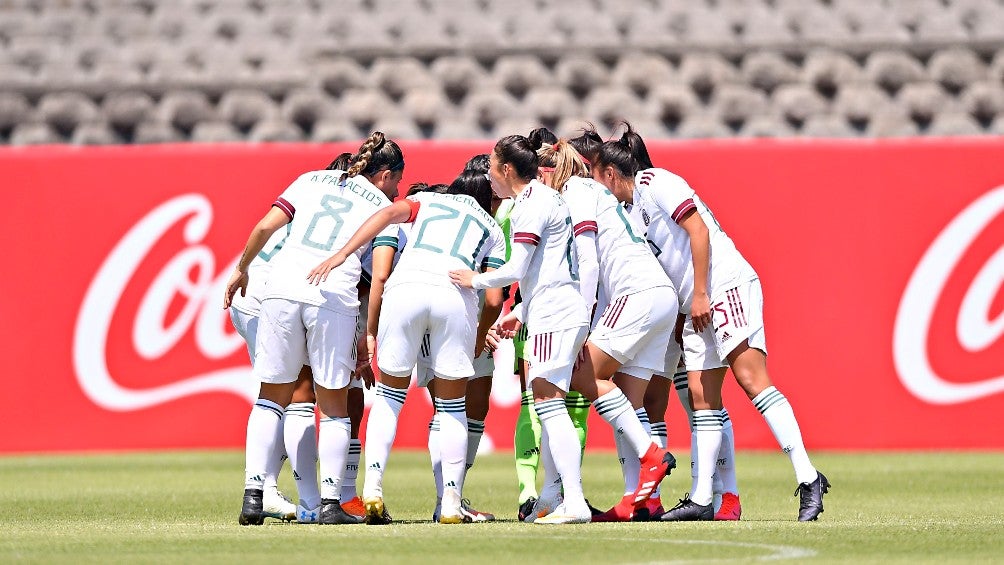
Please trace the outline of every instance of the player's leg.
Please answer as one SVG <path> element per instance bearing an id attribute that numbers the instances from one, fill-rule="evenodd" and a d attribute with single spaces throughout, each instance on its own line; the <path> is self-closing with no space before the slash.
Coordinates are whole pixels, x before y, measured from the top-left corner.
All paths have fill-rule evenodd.
<path id="1" fill-rule="evenodd" d="M 526 519 L 537 499 L 536 479 L 540 456 L 541 428 L 540 421 L 533 407 L 533 394 L 527 378 L 529 365 L 524 356 L 527 329 L 524 325 L 513 339 L 515 358 L 515 369 L 519 376 L 522 394 L 519 414 L 515 425 L 514 442 L 515 467 L 519 490 L 518 497 L 520 520 Z"/>
<path id="2" fill-rule="evenodd" d="M 466 483 L 466 477 L 473 465 L 484 433 L 485 421 L 489 410 L 494 362 L 492 355 L 486 352 L 474 360 L 475 377 L 467 381 L 467 407 L 468 441 L 467 454 L 464 479 Z M 495 521 L 495 516 L 491 513 L 478 510 L 472 507 L 468 498 L 463 498 L 462 503 L 462 510 L 466 516 L 474 522 Z"/>
<path id="3" fill-rule="evenodd" d="M 291 403 L 286 409 L 283 430 L 283 443 L 288 454 L 298 495 L 299 502 L 296 512 L 298 521 L 312 522 L 316 521 L 316 507 L 320 502 L 320 492 L 318 488 L 317 466 L 318 452 L 315 410 L 315 398 L 313 376 L 310 367 L 302 366 L 299 372 Z M 310 519 L 312 513 L 314 518 Z"/>
<path id="4" fill-rule="evenodd" d="M 351 425 L 349 449 L 342 481 L 341 494 L 342 507 L 346 512 L 360 517 L 364 516 L 365 512 L 361 499 L 357 492 L 357 481 L 361 455 L 360 428 L 365 406 L 364 402 L 363 381 L 355 376 L 350 384 L 347 400 L 348 412 Z"/>

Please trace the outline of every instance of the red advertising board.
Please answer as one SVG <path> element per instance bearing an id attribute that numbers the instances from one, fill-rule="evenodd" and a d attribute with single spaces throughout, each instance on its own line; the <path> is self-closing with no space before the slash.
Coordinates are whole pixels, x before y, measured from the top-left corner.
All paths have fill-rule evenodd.
<path id="1" fill-rule="evenodd" d="M 809 449 L 1003 448 L 1004 438 L 999 432 L 1004 398 L 1004 139 L 821 142 L 731 141 L 651 144 L 653 161 L 687 178 L 762 277 L 771 378 L 792 402 Z M 100 148 L 45 147 L 0 149 L 0 175 L 8 212 L 1 229 L 6 268 L 0 282 L 0 314 L 7 399 L 0 452 L 213 447 L 241 447 L 249 405 L 258 385 L 250 380 L 246 351 L 222 307 L 222 286 L 252 227 L 284 187 L 303 171 L 321 168 L 338 152 L 353 147 L 334 145 L 178 145 Z M 487 143 L 406 143 L 406 181 L 449 181 L 470 155 L 490 149 Z M 514 377 L 499 369 L 486 433 L 495 447 L 509 447 L 519 401 Z M 725 392 L 739 448 L 775 448 L 769 430 L 733 382 Z M 423 447 L 431 408 L 423 391 L 411 391 L 396 445 Z M 670 444 L 688 445 L 687 427 L 675 402 L 669 406 Z M 607 425 L 595 418 L 589 442 L 601 448 L 613 447 Z"/>

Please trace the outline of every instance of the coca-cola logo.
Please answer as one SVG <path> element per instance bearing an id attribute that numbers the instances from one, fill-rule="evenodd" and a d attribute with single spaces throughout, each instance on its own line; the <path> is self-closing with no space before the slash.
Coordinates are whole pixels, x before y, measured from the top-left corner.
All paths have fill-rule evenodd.
<path id="1" fill-rule="evenodd" d="M 131 346 L 142 359 L 156 361 L 170 351 L 190 330 L 194 330 L 195 343 L 201 354 L 208 360 L 222 359 L 245 347 L 239 335 L 222 331 L 226 314 L 221 303 L 226 278 L 238 259 L 218 270 L 212 250 L 202 243 L 212 225 L 213 210 L 209 201 L 199 193 L 174 197 L 151 211 L 122 238 L 102 264 L 87 290 L 75 325 L 73 351 L 74 370 L 82 390 L 91 401 L 107 410 L 126 411 L 143 409 L 191 395 L 210 392 L 232 393 L 250 401 L 257 395 L 258 383 L 250 378 L 247 363 L 194 375 L 177 375 L 167 384 L 145 388 L 131 388 L 123 385 L 110 373 L 107 355 L 110 325 L 122 295 L 151 250 L 166 233 L 184 220 L 182 232 L 186 246 L 162 267 L 143 296 L 135 315 L 131 333 Z M 168 317 L 169 305 L 180 296 L 185 300 L 180 312 Z"/>
<path id="2" fill-rule="evenodd" d="M 894 361 L 899 378 L 905 387 L 918 398 L 933 404 L 951 404 L 965 402 L 1004 392 L 1004 373 L 973 382 L 955 382 L 940 374 L 933 366 L 929 349 L 934 314 L 948 282 L 969 249 L 994 220 L 1004 214 L 1004 185 L 984 195 L 968 206 L 945 227 L 930 246 L 913 272 L 901 300 L 896 317 L 893 340 Z M 987 350 L 1004 335 L 1004 311 L 993 317 L 994 300 L 1004 284 L 1004 245 L 1001 245 L 978 270 L 965 291 L 955 322 L 955 335 L 963 351 L 975 354 Z M 1002 364 L 995 364 L 998 372 Z"/>

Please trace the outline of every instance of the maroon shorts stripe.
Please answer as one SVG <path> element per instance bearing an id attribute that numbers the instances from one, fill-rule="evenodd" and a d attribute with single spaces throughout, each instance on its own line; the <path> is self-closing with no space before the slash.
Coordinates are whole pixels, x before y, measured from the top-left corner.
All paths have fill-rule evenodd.
<path id="1" fill-rule="evenodd" d="M 613 318 L 610 322 L 608 327 L 614 328 L 618 320 L 626 305 L 626 303 L 629 297 L 625 296 L 618 300 L 619 306 L 614 314 Z"/>

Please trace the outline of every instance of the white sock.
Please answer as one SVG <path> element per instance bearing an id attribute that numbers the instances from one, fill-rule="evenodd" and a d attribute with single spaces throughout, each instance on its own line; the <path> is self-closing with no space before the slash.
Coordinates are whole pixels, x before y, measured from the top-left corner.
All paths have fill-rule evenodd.
<path id="1" fill-rule="evenodd" d="M 485 422 L 481 420 L 467 419 L 468 439 L 468 444 L 466 461 L 466 465 L 465 469 L 468 470 L 473 466 L 480 443 L 484 432 Z"/>
<path id="2" fill-rule="evenodd" d="M 716 465 L 717 456 L 721 445 L 722 431 L 721 421 L 716 410 L 695 410 L 693 418 L 693 426 L 697 446 L 695 476 L 690 497 L 696 503 L 702 505 L 711 504 L 713 499 L 713 476 Z"/>
<path id="3" fill-rule="evenodd" d="M 361 441 L 357 438 L 355 439 L 350 439 L 347 457 L 341 484 L 341 496 L 340 501 L 345 502 L 351 500 L 357 496 L 356 487 L 361 451 Z"/>
<path id="4" fill-rule="evenodd" d="M 776 440 L 783 451 L 788 454 L 795 471 L 796 479 L 799 483 L 810 483 L 817 479 L 817 472 L 811 463 L 805 449 L 799 427 L 789 403 L 784 395 L 774 387 L 770 386 L 752 399 L 754 405 L 764 417 Z"/>
<path id="5" fill-rule="evenodd" d="M 739 494 L 735 470 L 735 454 L 733 426 L 727 410 L 723 408 L 719 411 L 719 415 L 722 422 L 722 441 L 718 456 L 716 471 L 716 478 L 721 481 L 721 493 L 728 493 Z"/>
<path id="6" fill-rule="evenodd" d="M 633 494 L 638 485 L 640 472 L 640 460 L 634 451 L 627 443 L 622 434 L 615 432 L 614 436 L 618 460 L 621 467 L 624 484 L 624 495 Z"/>
<path id="7" fill-rule="evenodd" d="M 436 411 L 430 421 L 429 426 L 428 447 L 436 491 L 437 500 L 441 500 L 443 493 L 443 485 L 442 462 L 440 443 L 440 426 L 437 399 L 433 399 L 434 408 Z"/>
<path id="8" fill-rule="evenodd" d="M 629 445 L 636 453 L 639 458 L 646 453 L 653 443 L 648 431 L 644 428 L 632 406 L 619 388 L 615 388 L 609 392 L 598 398 L 594 403 L 597 413 L 613 427 L 615 433 L 621 433 Z"/>
<path id="9" fill-rule="evenodd" d="M 284 443 L 282 425 L 276 431 L 277 435 L 273 450 L 270 453 L 266 465 L 264 484 L 264 489 L 273 489 L 277 488 L 277 480 L 286 456 L 286 452 Z"/>
<path id="10" fill-rule="evenodd" d="M 550 440 L 546 433 L 546 429 L 542 425 L 541 430 L 539 452 L 539 465 L 544 470 L 542 487 L 539 498 L 543 499 L 552 498 L 558 495 L 562 491 L 561 477 L 555 465 L 550 446 Z"/>
<path id="11" fill-rule="evenodd" d="M 318 446 L 320 462 L 321 492 L 322 499 L 334 499 L 339 500 L 341 496 L 341 484 L 348 452 L 351 433 L 351 420 L 347 417 L 325 417 L 320 420 Z"/>
<path id="12" fill-rule="evenodd" d="M 248 419 L 246 441 L 245 489 L 263 489 L 269 457 L 274 453 L 279 431 L 282 427 L 283 417 L 284 412 L 282 407 L 271 401 L 259 398 L 252 407 Z"/>
<path id="13" fill-rule="evenodd" d="M 692 418 L 692 409 L 690 405 L 689 394 L 689 387 L 686 370 L 682 370 L 674 374 L 673 379 L 673 385 L 680 403 L 686 413 L 688 422 L 689 423 Z"/>
<path id="14" fill-rule="evenodd" d="M 439 419 L 440 427 L 439 440 L 442 463 L 443 485 L 444 492 L 452 487 L 462 494 L 466 463 L 468 436 L 465 396 L 455 399 L 447 399 L 437 398 L 436 402 L 439 407 Z"/>
<path id="15" fill-rule="evenodd" d="M 306 508 L 314 508 L 320 504 L 321 497 L 318 487 L 317 465 L 318 453 L 315 407 L 314 403 L 294 403 L 287 407 L 283 429 L 285 446 L 288 454 L 300 502 Z"/>
<path id="16" fill-rule="evenodd" d="M 653 422 L 650 424 L 651 428 L 651 436 L 654 443 L 662 449 L 666 449 L 668 441 L 667 427 L 665 421 L 661 422 Z M 654 490 L 651 498 L 659 498 L 661 493 L 661 482 L 659 487 Z"/>
<path id="17" fill-rule="evenodd" d="M 535 403 L 534 408 L 540 420 L 544 436 L 548 439 L 548 449 L 555 468 L 560 477 L 565 499 L 574 506 L 585 505 L 582 491 L 581 474 L 580 449 L 577 432 L 568 414 L 563 397 Z M 542 458 L 544 449 L 542 444 Z"/>
<path id="18" fill-rule="evenodd" d="M 382 478 L 385 471 L 390 450 L 396 435 L 399 416 L 407 395 L 407 389 L 396 389 L 378 382 L 368 419 L 366 432 L 367 442 L 365 448 L 365 457 L 367 464 L 363 490 L 363 498 L 382 497 Z"/>

